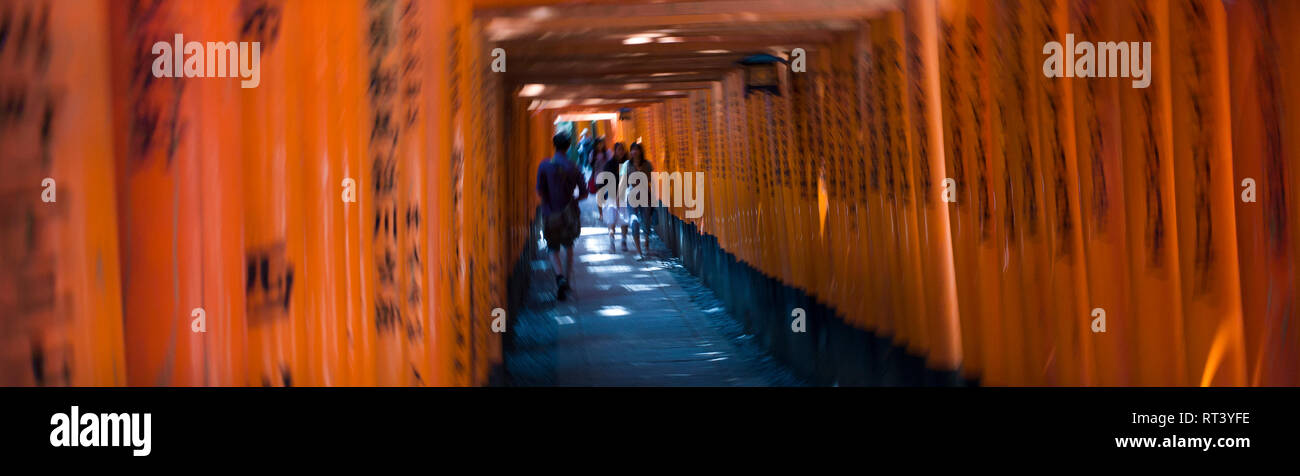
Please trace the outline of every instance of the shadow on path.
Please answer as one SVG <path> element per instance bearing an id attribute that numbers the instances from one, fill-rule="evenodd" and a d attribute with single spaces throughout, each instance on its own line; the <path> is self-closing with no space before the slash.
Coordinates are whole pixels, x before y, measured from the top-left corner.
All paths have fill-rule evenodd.
<path id="1" fill-rule="evenodd" d="M 508 385 L 537 386 L 795 386 L 804 384 L 760 349 L 708 288 L 686 270 L 657 237 L 653 237 L 645 260 L 639 260 L 630 235 L 627 252 L 622 249 L 621 234 L 615 237 L 616 249 L 611 248 L 606 228 L 598 220 L 594 198 L 582 202 L 582 236 L 578 239 L 570 294 L 566 301 L 556 301 L 554 278 L 546 259 L 544 244 L 534 239 L 515 271 L 515 279 L 528 279 L 512 283 L 519 293 L 505 341 L 505 367 Z"/>

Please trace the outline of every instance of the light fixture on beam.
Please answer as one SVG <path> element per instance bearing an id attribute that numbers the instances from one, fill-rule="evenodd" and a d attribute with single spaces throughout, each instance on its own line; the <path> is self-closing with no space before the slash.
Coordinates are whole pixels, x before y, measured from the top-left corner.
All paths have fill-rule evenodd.
<path id="1" fill-rule="evenodd" d="M 755 91 L 761 91 L 780 96 L 787 77 L 787 66 L 785 60 L 776 56 L 765 54 L 755 54 L 738 61 L 743 67 L 745 75 L 746 94 Z"/>
<path id="2" fill-rule="evenodd" d="M 625 45 L 630 45 L 645 44 L 653 42 L 657 38 L 665 37 L 664 33 L 652 32 L 644 33 L 634 34 L 629 36 L 621 42 Z"/>
<path id="3" fill-rule="evenodd" d="M 552 8 L 544 6 L 534 8 L 527 13 L 528 18 L 537 21 L 541 21 L 549 19 L 556 15 Z"/>
<path id="4" fill-rule="evenodd" d="M 540 95 L 547 88 L 542 84 L 525 84 L 520 90 L 517 97 L 535 97 Z"/>

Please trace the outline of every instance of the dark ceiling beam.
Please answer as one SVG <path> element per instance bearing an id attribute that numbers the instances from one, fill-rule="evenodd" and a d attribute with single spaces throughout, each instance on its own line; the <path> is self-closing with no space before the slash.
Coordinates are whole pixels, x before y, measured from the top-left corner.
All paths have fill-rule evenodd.
<path id="1" fill-rule="evenodd" d="M 728 70 L 713 70 L 703 71 L 692 74 L 684 74 L 668 76 L 652 76 L 648 74 L 628 74 L 624 73 L 600 75 L 576 75 L 572 73 L 534 73 L 512 72 L 507 74 L 507 81 L 517 84 L 534 83 L 539 83 L 551 85 L 584 84 L 665 83 L 679 82 L 716 81 L 721 79 Z"/>
<path id="2" fill-rule="evenodd" d="M 576 94 L 564 91 L 546 92 L 531 98 L 547 100 L 568 99 L 578 100 L 587 99 L 657 99 L 661 98 L 685 96 L 688 94 L 687 90 L 666 90 L 662 91 L 612 91 L 588 94 Z"/>
<path id="3" fill-rule="evenodd" d="M 569 74 L 581 76 L 600 75 L 604 77 L 611 77 L 611 75 L 624 74 L 625 81 L 633 81 L 629 78 L 639 77 L 664 78 L 679 75 L 701 73 L 716 73 L 721 74 L 730 70 L 742 68 L 734 61 L 716 61 L 712 62 L 672 60 L 668 61 L 644 62 L 640 65 L 635 62 L 605 62 L 598 64 L 588 61 L 565 61 L 543 62 L 526 66 L 521 66 L 513 71 L 519 78 L 531 74 Z M 682 78 L 673 78 L 680 82 Z"/>
<path id="4" fill-rule="evenodd" d="M 590 99 L 615 100 L 635 99 L 652 100 L 676 97 L 685 97 L 689 96 L 689 92 L 684 90 L 676 90 L 674 91 L 661 91 L 646 93 L 639 93 L 629 92 L 625 93 L 613 92 L 594 94 L 583 94 L 579 95 L 567 94 L 560 92 L 543 94 L 536 97 L 523 99 L 558 100 L 569 99 L 578 102 Z"/>
<path id="5" fill-rule="evenodd" d="M 709 82 L 676 82 L 674 83 L 640 83 L 639 85 L 645 87 L 627 88 L 617 84 L 587 85 L 548 85 L 544 91 L 539 97 L 577 97 L 632 93 L 639 92 L 685 91 L 710 89 L 717 83 Z M 639 83 L 627 83 L 635 85 Z"/>
<path id="6" fill-rule="evenodd" d="M 652 101 L 641 101 L 611 104 L 591 105 L 573 105 L 557 108 L 547 109 L 561 113 L 607 113 L 616 112 L 622 108 L 635 108 L 651 106 L 662 103 L 661 99 Z"/>
<path id="7" fill-rule="evenodd" d="M 551 59 L 557 60 L 590 58 L 601 59 L 685 57 L 715 57 L 728 54 L 746 54 L 764 51 L 774 47 L 791 47 L 809 44 L 826 44 L 834 38 L 829 32 L 801 32 L 790 36 L 779 35 L 717 36 L 706 39 L 686 38 L 680 43 L 658 43 L 635 45 L 625 45 L 620 41 L 581 41 L 559 40 L 510 41 L 496 44 L 504 49 L 511 60 L 521 59 L 526 60 Z M 730 53 L 700 53 L 701 50 L 725 50 Z"/>
<path id="8" fill-rule="evenodd" d="M 644 69 L 636 70 L 602 71 L 593 71 L 554 69 L 548 69 L 540 71 L 522 71 L 512 72 L 506 79 L 520 83 L 559 83 L 563 77 L 581 83 L 648 83 L 670 81 L 705 81 L 720 80 L 727 72 L 739 70 L 739 66 L 723 68 L 693 68 L 689 70 Z"/>
<path id="9" fill-rule="evenodd" d="M 899 0 L 716 0 L 718 1 L 614 4 L 598 3 L 568 3 L 540 6 L 492 8 L 476 8 L 475 15 L 486 20 L 489 38 L 503 40 L 536 32 L 580 30 L 596 26 L 634 33 L 636 29 L 681 26 L 714 23 L 742 23 L 815 21 L 868 18 L 886 10 L 898 9 Z"/>
<path id="10" fill-rule="evenodd" d="M 612 27 L 597 25 L 571 29 L 558 29 L 517 32 L 488 31 L 488 38 L 498 43 L 558 41 L 591 42 L 615 42 L 621 44 L 631 36 L 645 36 L 651 40 L 645 43 L 632 43 L 625 46 L 638 46 L 673 45 L 673 42 L 661 42 L 654 39 L 665 37 L 680 38 L 684 41 L 711 42 L 726 41 L 730 38 L 754 38 L 765 41 L 788 39 L 794 39 L 801 35 L 811 35 L 813 40 L 822 39 L 835 32 L 853 30 L 863 23 L 864 19 L 842 18 L 817 21 L 759 21 L 739 23 L 730 22 L 689 25 L 658 25 L 651 27 L 629 29 L 624 27 Z"/>
<path id="11" fill-rule="evenodd" d="M 575 72 L 574 66 L 583 67 L 586 71 L 626 70 L 639 71 L 649 69 L 660 69 L 666 71 L 685 71 L 697 68 L 733 67 L 737 65 L 737 58 L 726 55 L 699 55 L 695 56 L 644 58 L 618 58 L 559 60 L 547 60 L 543 59 L 510 61 L 509 67 L 533 71 L 542 71 L 546 69 L 556 69 Z"/>
<path id="12" fill-rule="evenodd" d="M 651 3 L 680 2 L 693 2 L 701 0 L 472 0 L 476 9 L 496 9 L 530 7 L 548 6 L 562 3 L 577 4 L 599 4 L 603 3 L 610 4 Z"/>
<path id="13" fill-rule="evenodd" d="M 631 107 L 625 104 L 585 105 L 581 102 L 628 101 L 650 105 L 674 98 L 688 97 L 691 91 L 716 87 L 716 82 L 741 69 L 738 60 L 751 53 L 778 53 L 799 46 L 812 52 L 834 41 L 835 36 L 861 28 L 864 20 L 899 7 L 899 0 L 629 0 L 463 0 L 475 2 L 475 16 L 482 21 L 484 38 L 507 51 L 509 71 L 504 79 L 515 95 L 523 84 L 540 83 L 548 86 L 535 97 L 516 99 L 549 103 L 547 107 L 568 103 L 563 109 L 586 110 Z M 633 35 L 673 37 L 675 41 L 623 44 Z M 644 88 L 626 89 L 628 83 L 645 83 Z"/>

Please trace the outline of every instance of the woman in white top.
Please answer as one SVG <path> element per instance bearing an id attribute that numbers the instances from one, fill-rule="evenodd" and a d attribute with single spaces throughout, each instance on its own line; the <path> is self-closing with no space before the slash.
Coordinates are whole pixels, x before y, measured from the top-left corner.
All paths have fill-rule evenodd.
<path id="1" fill-rule="evenodd" d="M 628 249 L 626 240 L 628 231 L 628 212 L 624 204 L 624 198 L 621 193 L 622 169 L 628 158 L 627 148 L 621 142 L 614 145 L 613 154 L 596 173 L 608 173 L 609 182 L 604 185 L 606 193 L 597 193 L 598 200 L 602 213 L 601 217 L 608 229 L 611 250 L 615 250 L 614 236 L 616 227 L 622 226 L 623 246 L 624 252 Z"/>

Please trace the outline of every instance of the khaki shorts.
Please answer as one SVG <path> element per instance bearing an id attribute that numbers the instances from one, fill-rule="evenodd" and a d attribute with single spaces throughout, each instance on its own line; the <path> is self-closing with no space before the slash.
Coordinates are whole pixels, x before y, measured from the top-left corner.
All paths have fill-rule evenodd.
<path id="1" fill-rule="evenodd" d="M 545 217 L 543 231 L 547 246 L 551 251 L 558 250 L 561 246 L 571 248 L 581 231 L 579 210 L 575 202 L 559 212 Z"/>

